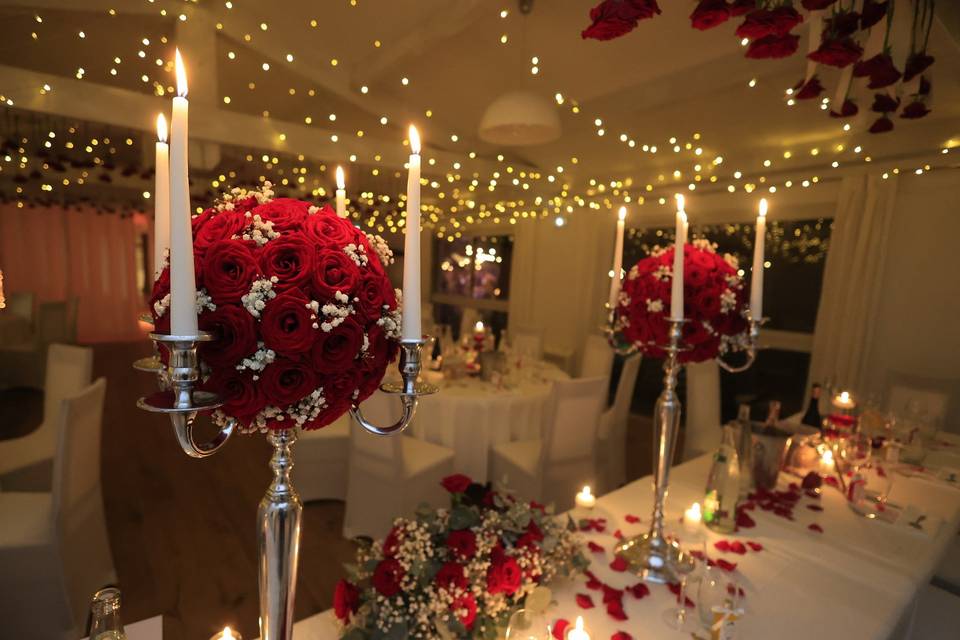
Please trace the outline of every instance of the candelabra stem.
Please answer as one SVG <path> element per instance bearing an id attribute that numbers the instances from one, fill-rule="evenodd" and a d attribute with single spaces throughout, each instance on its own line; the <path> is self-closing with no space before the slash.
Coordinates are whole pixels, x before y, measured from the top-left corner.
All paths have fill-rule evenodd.
<path id="1" fill-rule="evenodd" d="M 290 481 L 290 472 L 293 466 L 292 445 L 298 436 L 294 429 L 270 432 L 268 439 L 274 449 L 270 464 L 273 474 L 273 479 L 258 508 L 259 542 L 259 575 L 261 634 L 262 640 L 290 640 L 292 633 L 296 581 L 298 565 L 300 533 L 303 507 L 300 498 Z"/>

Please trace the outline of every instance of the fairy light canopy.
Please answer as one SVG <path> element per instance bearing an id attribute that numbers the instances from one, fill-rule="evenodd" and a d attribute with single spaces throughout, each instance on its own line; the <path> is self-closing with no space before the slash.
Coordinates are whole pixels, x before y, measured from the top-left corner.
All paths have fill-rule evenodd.
<path id="1" fill-rule="evenodd" d="M 403 217 L 403 167 L 409 152 L 406 127 L 416 121 L 424 137 L 423 190 L 425 221 L 438 235 L 454 238 L 470 225 L 595 212 L 614 214 L 623 203 L 645 209 L 670 210 L 675 191 L 744 195 L 815 186 L 832 174 L 874 163 L 888 171 L 926 169 L 930 160 L 914 159 L 949 151 L 960 138 L 960 61 L 954 53 L 950 21 L 934 21 L 930 51 L 937 58 L 935 106 L 929 117 L 880 136 L 868 134 L 869 118 L 840 121 L 825 117 L 819 105 L 793 101 L 785 92 L 803 72 L 796 59 L 749 61 L 730 24 L 704 33 L 691 30 L 685 3 L 665 3 L 656 22 L 642 23 L 634 35 L 605 43 L 580 38 L 590 3 L 566 3 L 524 16 L 513 2 L 406 0 L 389 3 L 355 0 L 321 3 L 293 0 L 279 13 L 249 1 L 132 0 L 124 3 L 23 0 L 0 10 L 9 37 L 0 57 L 5 78 L 0 99 L 9 107 L 78 122 L 101 122 L 153 133 L 155 115 L 178 90 L 174 47 L 179 47 L 190 73 L 192 135 L 200 141 L 222 145 L 220 166 L 195 177 L 195 188 L 219 189 L 244 176 L 231 176 L 226 163 L 241 159 L 254 177 L 263 176 L 306 197 L 332 196 L 335 165 L 350 165 L 349 203 L 356 215 L 387 231 L 400 230 Z M 104 147 L 62 136 L 49 140 L 52 153 L 85 153 L 107 164 Z M 22 162 L 15 151 L 0 166 L 0 183 L 37 165 Z M 69 186 L 49 182 L 52 192 L 79 188 L 75 178 Z M 518 95 L 517 73 L 527 77 Z M 801 49 L 806 47 L 807 31 L 801 30 Z"/>

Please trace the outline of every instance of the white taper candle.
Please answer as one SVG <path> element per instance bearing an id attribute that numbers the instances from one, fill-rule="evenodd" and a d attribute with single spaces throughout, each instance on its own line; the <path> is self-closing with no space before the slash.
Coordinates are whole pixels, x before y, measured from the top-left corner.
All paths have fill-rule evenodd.
<path id="1" fill-rule="evenodd" d="M 409 158 L 409 168 L 407 188 L 407 215 L 405 225 L 405 239 L 403 285 L 402 340 L 418 340 L 422 338 L 421 324 L 420 265 L 420 180 L 421 172 L 420 139 L 416 128 L 411 125 L 409 131 L 409 140 L 411 151 Z"/>
<path id="2" fill-rule="evenodd" d="M 763 316 L 762 300 L 763 296 L 764 262 L 766 218 L 768 206 L 766 198 L 761 198 L 759 205 L 759 213 L 756 224 L 756 235 L 752 267 L 750 301 L 750 311 L 753 319 L 760 320 Z"/>
<path id="3" fill-rule="evenodd" d="M 670 318 L 674 320 L 682 320 L 684 316 L 684 303 L 683 299 L 684 291 L 684 248 L 686 241 L 687 220 L 684 208 L 684 197 L 677 193 L 676 198 L 677 208 L 675 226 L 675 240 L 671 298 L 671 311 Z"/>
<path id="4" fill-rule="evenodd" d="M 170 147 L 170 201 L 171 303 L 170 308 L 171 334 L 181 336 L 197 335 L 196 288 L 191 219 L 188 168 L 188 109 L 186 72 L 178 49 L 175 56 L 178 95 L 173 100 Z"/>
<path id="5" fill-rule="evenodd" d="M 170 248 L 170 194 L 168 130 L 166 119 L 162 113 L 157 117 L 157 133 L 158 139 L 156 143 L 155 158 L 154 220 L 154 275 L 159 274 L 164 265 L 164 253 Z"/>
<path id="6" fill-rule="evenodd" d="M 614 309 L 617 305 L 622 282 L 622 268 L 625 220 L 627 211 L 625 206 L 621 206 L 618 212 L 618 216 L 613 260 L 612 277 L 608 302 L 610 309 Z"/>
<path id="7" fill-rule="evenodd" d="M 337 185 L 336 196 L 336 209 L 337 215 L 341 218 L 347 217 L 346 208 L 346 197 L 344 171 L 339 165 L 336 169 L 336 181 Z"/>

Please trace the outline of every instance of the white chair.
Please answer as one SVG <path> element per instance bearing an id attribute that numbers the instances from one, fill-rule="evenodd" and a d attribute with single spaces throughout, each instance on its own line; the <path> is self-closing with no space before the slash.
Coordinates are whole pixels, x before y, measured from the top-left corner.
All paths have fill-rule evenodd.
<path id="1" fill-rule="evenodd" d="M 721 437 L 721 399 L 719 366 L 715 360 L 709 360 L 705 362 L 686 364 L 686 401 L 682 411 L 685 415 L 683 459 L 685 461 L 714 450 L 719 446 Z"/>
<path id="2" fill-rule="evenodd" d="M 960 596 L 956 595 L 932 585 L 925 585 L 917 595 L 911 623 L 907 632 L 901 636 L 917 640 L 956 640 L 960 626 Z"/>
<path id="3" fill-rule="evenodd" d="M 512 342 L 511 346 L 514 351 L 519 354 L 529 358 L 542 359 L 544 350 L 544 331 L 541 329 L 519 328 L 512 331 Z"/>
<path id="4" fill-rule="evenodd" d="M 601 416 L 597 448 L 597 466 L 599 473 L 597 493 L 605 493 L 611 491 L 626 483 L 626 440 L 630 407 L 642 358 L 638 353 L 624 360 L 613 403 Z"/>
<path id="5" fill-rule="evenodd" d="M 554 382 L 551 392 L 546 404 L 541 438 L 535 440 L 508 442 L 494 445 L 491 456 L 492 478 L 494 482 L 503 483 L 522 498 L 554 505 L 559 513 L 572 507 L 575 494 L 584 485 L 596 486 L 595 452 L 598 424 L 608 388 L 608 381 L 605 377 Z"/>
<path id="6" fill-rule="evenodd" d="M 598 335 L 589 335 L 586 339 L 581 362 L 579 377 L 583 378 L 598 377 L 610 377 L 613 363 L 614 354 L 605 337 Z"/>
<path id="7" fill-rule="evenodd" d="M 303 502 L 318 500 L 344 500 L 346 496 L 351 418 L 346 414 L 320 430 L 301 431 L 295 446 L 295 462 L 292 472 L 292 480 Z"/>
<path id="8" fill-rule="evenodd" d="M 0 600 L 0 617 L 3 621 L 3 637 L 30 638 L 78 638 L 84 630 L 90 599 L 95 591 L 116 581 L 104 515 L 100 476 L 102 418 L 106 381 L 101 378 L 78 394 L 63 401 L 59 419 L 58 440 L 52 493 L 30 492 L 0 492 Z"/>
<path id="9" fill-rule="evenodd" d="M 59 423 L 58 416 L 64 398 L 74 395 L 89 384 L 92 376 L 93 349 L 52 343 L 48 350 L 44 389 L 44 406 L 43 421 L 37 429 L 24 436 L 0 442 L 0 485 L 7 490 L 50 491 L 52 478 L 52 462 L 57 444 Z"/>
<path id="10" fill-rule="evenodd" d="M 951 408 L 950 403 L 951 391 L 957 387 L 958 380 L 917 376 L 891 370 L 888 376 L 885 395 L 887 403 L 887 410 L 902 416 L 918 411 L 926 415 L 930 422 L 940 428 L 949 423 Z"/>
<path id="11" fill-rule="evenodd" d="M 410 437 L 399 435 L 386 437 L 373 435 L 354 425 L 349 431 L 348 479 L 343 534 L 346 538 L 365 536 L 378 538 L 386 535 L 396 517 L 411 516 L 420 504 L 425 503 L 437 507 L 449 505 L 448 495 L 440 483 L 443 478 L 454 473 L 454 452 L 450 449 Z M 361 407 L 366 418 L 377 424 L 392 424 L 400 417 L 400 405 L 396 398 L 377 391 Z"/>

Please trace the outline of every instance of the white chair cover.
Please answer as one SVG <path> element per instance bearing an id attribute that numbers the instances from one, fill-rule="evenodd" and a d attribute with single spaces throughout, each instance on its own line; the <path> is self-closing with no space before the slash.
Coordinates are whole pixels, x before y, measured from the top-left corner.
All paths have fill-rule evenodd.
<path id="1" fill-rule="evenodd" d="M 586 338 L 580 369 L 580 377 L 584 378 L 595 377 L 610 377 L 614 354 L 605 337 L 597 335 L 591 335 Z"/>
<path id="2" fill-rule="evenodd" d="M 359 536 L 381 537 L 387 534 L 395 518 L 401 516 L 411 516 L 419 504 L 426 503 L 436 507 L 445 506 L 448 500 L 447 494 L 440 484 L 441 480 L 454 472 L 454 453 L 451 449 L 402 435 L 386 437 L 372 435 L 358 426 L 349 429 L 349 453 L 348 480 L 343 534 L 347 539 Z M 400 404 L 395 397 L 376 391 L 361 407 L 365 418 L 379 425 L 393 424 L 400 416 Z"/>
<path id="3" fill-rule="evenodd" d="M 597 493 L 607 493 L 626 483 L 626 441 L 630 409 L 642 356 L 636 353 L 624 360 L 613 403 L 601 416 L 599 429 L 597 450 L 598 480 Z"/>
<path id="4" fill-rule="evenodd" d="M 306 431 L 301 431 L 295 446 L 295 463 L 292 472 L 292 481 L 303 502 L 318 500 L 344 500 L 346 495 L 351 416 L 347 413 L 322 429 Z"/>
<path id="5" fill-rule="evenodd" d="M 512 349 L 519 354 L 529 358 L 542 359 L 543 355 L 544 332 L 542 329 L 518 328 L 512 332 Z"/>
<path id="6" fill-rule="evenodd" d="M 32 493 L 0 492 L 0 597 L 0 617 L 3 621 L 4 636 L 28 638 L 75 638 L 81 635 L 86 622 L 90 598 L 96 590 L 116 581 L 104 516 L 100 475 L 102 419 L 106 380 L 101 378 L 77 395 L 64 400 L 61 413 L 52 493 Z"/>
<path id="7" fill-rule="evenodd" d="M 590 378 L 555 382 L 545 409 L 543 436 L 538 440 L 504 443 L 494 446 L 492 458 L 492 476 L 495 482 L 502 482 L 523 498 L 554 504 L 558 512 L 570 509 L 576 492 L 584 485 L 596 485 L 595 452 L 598 424 L 608 386 L 607 378 Z"/>
<path id="8" fill-rule="evenodd" d="M 77 393 L 89 384 L 92 376 L 93 352 L 91 348 L 54 344 L 48 348 L 44 390 L 44 410 L 43 421 L 39 427 L 25 436 L 0 442 L 0 484 L 8 490 L 23 491 L 50 491 L 52 479 L 52 462 L 57 443 L 59 423 L 59 413 L 64 399 Z"/>
<path id="9" fill-rule="evenodd" d="M 689 460 L 702 454 L 713 451 L 719 446 L 721 435 L 721 403 L 719 366 L 714 359 L 699 363 L 686 364 L 686 405 L 683 409 L 686 415 L 685 422 L 683 460 Z"/>

